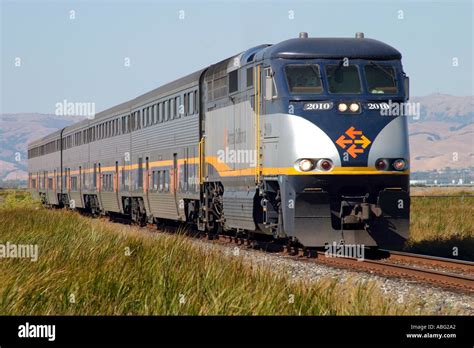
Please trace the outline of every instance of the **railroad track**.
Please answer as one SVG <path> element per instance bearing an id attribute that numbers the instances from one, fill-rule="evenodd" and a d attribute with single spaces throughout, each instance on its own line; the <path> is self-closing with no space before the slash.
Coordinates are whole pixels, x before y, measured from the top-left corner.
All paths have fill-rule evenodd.
<path id="1" fill-rule="evenodd" d="M 359 260 L 355 258 L 337 257 L 330 257 L 324 251 L 311 249 L 307 249 L 278 245 L 273 245 L 270 243 L 255 243 L 244 238 L 240 238 L 229 236 L 218 236 L 221 242 L 250 247 L 257 249 L 274 252 L 291 257 L 295 259 L 324 264 L 336 267 L 379 274 L 385 276 L 404 278 L 408 278 L 437 285 L 446 288 L 458 290 L 470 293 L 474 293 L 474 262 L 463 261 L 431 256 L 407 253 L 382 249 L 370 256 L 372 258 L 366 258 Z M 456 270 L 463 273 L 454 273 L 450 270 Z"/>
<path id="2" fill-rule="evenodd" d="M 378 274 L 384 276 L 406 278 L 433 284 L 445 288 L 457 290 L 474 294 L 474 262 L 401 252 L 391 250 L 379 249 L 375 252 L 369 252 L 369 257 L 359 260 L 355 258 L 339 257 L 328 257 L 324 251 L 280 244 L 273 242 L 221 234 L 211 236 L 193 229 L 187 231 L 190 236 L 201 239 L 207 238 L 209 242 L 229 245 L 279 254 L 296 260 L 324 264 L 335 267 Z M 174 233 L 180 228 L 176 226 L 164 226 L 164 230 L 159 228 L 157 232 Z M 147 225 L 142 228 L 157 230 L 155 225 Z"/>
<path id="3" fill-rule="evenodd" d="M 418 263 L 414 265 L 406 263 L 402 264 L 393 262 L 393 254 L 390 254 L 388 260 L 379 260 L 365 259 L 361 261 L 351 258 L 329 258 L 324 255 L 324 252 L 319 252 L 323 255 L 320 259 L 326 259 L 333 263 L 343 266 L 347 263 L 351 268 L 360 269 L 371 272 L 380 273 L 378 274 L 405 278 L 409 278 L 439 285 L 443 287 L 456 289 L 474 293 L 474 277 L 468 274 L 453 273 L 445 270 L 445 267 L 448 261 L 443 261 L 443 270 L 433 269 L 434 263 L 429 264 L 431 268 L 421 267 Z M 463 266 L 466 273 L 473 273 L 474 267 L 472 264 Z M 449 264 L 449 268 L 459 268 L 457 260 Z M 408 259 L 419 259 L 415 256 L 411 255 L 404 259 L 405 262 Z M 400 255 L 396 255 L 396 259 L 400 259 Z M 328 262 L 325 260 L 324 263 Z"/>
<path id="4" fill-rule="evenodd" d="M 431 267 L 436 267 L 458 272 L 465 274 L 474 276 L 474 262 L 466 261 L 434 256 L 411 253 L 402 252 L 393 250 L 379 249 L 380 253 L 387 253 L 389 261 L 405 263 L 411 263 Z"/>

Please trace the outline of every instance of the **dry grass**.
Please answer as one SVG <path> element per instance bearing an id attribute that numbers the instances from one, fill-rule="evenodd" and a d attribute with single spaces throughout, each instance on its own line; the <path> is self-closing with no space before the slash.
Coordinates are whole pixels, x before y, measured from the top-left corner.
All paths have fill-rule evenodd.
<path id="1" fill-rule="evenodd" d="M 4 195 L 3 205 L 0 209 L 0 243 L 38 244 L 40 257 L 36 263 L 26 259 L 0 259 L 0 315 L 272 315 L 358 315 L 429 314 L 426 310 L 419 310 L 415 304 L 401 305 L 377 289 L 374 284 L 339 283 L 336 279 L 310 283 L 292 281 L 284 274 L 278 274 L 266 268 L 251 266 L 238 257 L 227 256 L 216 250 L 205 250 L 180 235 L 147 234 L 128 226 L 108 223 L 84 217 L 69 211 L 57 211 L 41 208 L 22 193 L 10 192 Z M 453 198 L 435 199 L 418 198 L 413 200 L 413 227 L 409 247 L 423 251 L 447 245 L 449 250 L 451 241 L 456 240 L 462 253 L 472 253 L 472 208 L 468 200 L 461 203 Z"/>
<path id="2" fill-rule="evenodd" d="M 412 305 L 400 305 L 376 289 L 373 284 L 341 284 L 336 280 L 307 283 L 290 281 L 286 275 L 278 274 L 268 269 L 251 267 L 239 257 L 225 256 L 221 251 L 205 250 L 180 235 L 160 235 L 141 233 L 128 226 L 106 223 L 81 216 L 74 212 L 21 207 L 21 208 L 0 208 L 0 243 L 37 244 L 39 248 L 39 257 L 37 263 L 26 259 L 0 259 L 0 315 L 7 315 L 261 315 L 366 315 L 407 314 L 421 313 Z"/>
<path id="3" fill-rule="evenodd" d="M 474 195 L 474 187 L 469 187 L 413 187 L 410 190 L 411 195 L 414 196 L 418 195 L 419 196 L 439 196 L 470 195 Z"/>
<path id="4" fill-rule="evenodd" d="M 410 236 L 405 250 L 421 253 L 449 257 L 455 257 L 467 260 L 474 260 L 474 197 L 435 197 L 417 198 L 413 197 L 411 201 L 411 213 Z M 444 191 L 435 191 L 437 195 L 452 195 L 451 189 Z"/>

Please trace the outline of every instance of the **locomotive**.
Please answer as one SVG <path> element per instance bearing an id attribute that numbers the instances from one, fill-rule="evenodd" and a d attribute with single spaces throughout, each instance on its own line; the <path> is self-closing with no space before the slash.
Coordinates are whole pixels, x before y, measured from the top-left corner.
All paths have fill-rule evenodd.
<path id="1" fill-rule="evenodd" d="M 385 112 L 389 103 L 405 103 L 409 97 L 409 79 L 403 70 L 400 52 L 391 46 L 358 33 L 352 38 L 311 38 L 305 33 L 273 45 L 259 45 L 99 113 L 94 117 L 64 128 L 28 145 L 29 190 L 46 205 L 82 210 L 90 213 L 123 217 L 142 224 L 171 220 L 194 224 L 199 230 L 214 234 L 224 230 L 253 235 L 259 234 L 311 247 L 318 247 L 334 243 L 361 244 L 370 247 L 391 247 L 403 245 L 408 236 L 410 203 L 409 192 L 409 149 L 406 117 Z"/>

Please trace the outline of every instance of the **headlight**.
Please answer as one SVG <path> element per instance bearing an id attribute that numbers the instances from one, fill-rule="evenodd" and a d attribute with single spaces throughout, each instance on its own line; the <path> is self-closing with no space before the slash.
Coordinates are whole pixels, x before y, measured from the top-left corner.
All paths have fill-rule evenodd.
<path id="1" fill-rule="evenodd" d="M 382 171 L 387 169 L 389 165 L 388 161 L 385 159 L 378 159 L 375 164 L 376 169 Z"/>
<path id="2" fill-rule="evenodd" d="M 348 108 L 347 104 L 343 103 L 340 103 L 338 106 L 338 110 L 341 112 L 345 112 Z"/>
<path id="3" fill-rule="evenodd" d="M 314 163 L 312 160 L 308 159 L 302 159 L 298 162 L 298 166 L 301 171 L 306 172 L 311 170 L 314 169 Z"/>
<path id="4" fill-rule="evenodd" d="M 359 111 L 359 104 L 355 103 L 350 104 L 350 108 L 349 106 L 351 112 L 355 112 Z"/>
<path id="5" fill-rule="evenodd" d="M 403 171 L 406 167 L 406 161 L 403 159 L 396 159 L 392 164 L 393 168 L 398 171 Z"/>
<path id="6" fill-rule="evenodd" d="M 322 171 L 329 171 L 333 168 L 333 164 L 331 160 L 327 159 L 320 159 L 317 163 L 317 169 L 318 169 Z"/>

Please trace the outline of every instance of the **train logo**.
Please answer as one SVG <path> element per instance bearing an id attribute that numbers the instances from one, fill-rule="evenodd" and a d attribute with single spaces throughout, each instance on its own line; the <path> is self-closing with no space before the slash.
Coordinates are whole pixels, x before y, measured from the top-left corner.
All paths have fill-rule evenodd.
<path id="1" fill-rule="evenodd" d="M 351 157 L 356 158 L 358 153 L 364 153 L 364 151 L 371 142 L 366 136 L 364 136 L 362 131 L 354 129 L 356 127 L 350 127 L 344 132 L 348 137 L 347 139 L 344 134 L 339 137 L 336 142 L 342 149 L 346 149 L 346 147 L 350 144 L 349 149 L 348 147 L 347 152 Z M 356 137 L 359 136 L 359 138 Z"/>

